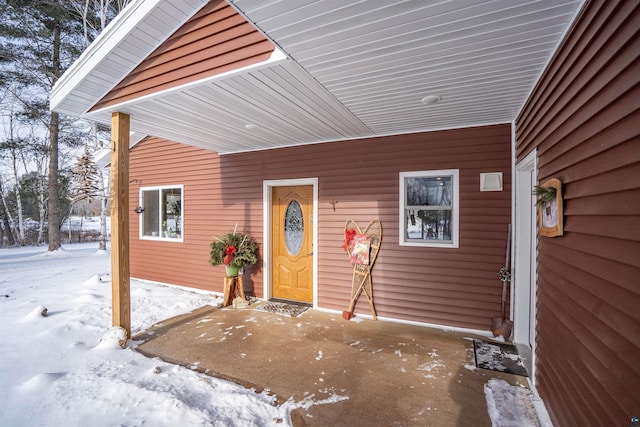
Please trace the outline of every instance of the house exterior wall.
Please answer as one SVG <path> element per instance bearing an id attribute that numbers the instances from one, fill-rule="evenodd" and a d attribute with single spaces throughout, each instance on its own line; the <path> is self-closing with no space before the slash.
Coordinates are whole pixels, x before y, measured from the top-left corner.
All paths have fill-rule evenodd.
<path id="1" fill-rule="evenodd" d="M 222 283 L 223 271 L 216 277 L 215 270 L 208 262 L 209 245 L 217 228 L 216 218 L 220 217 L 216 213 L 220 208 L 220 189 L 219 158 L 216 153 L 155 138 L 147 138 L 134 146 L 130 153 L 130 205 L 132 210 L 139 205 L 139 188 L 169 185 L 184 185 L 183 194 L 184 215 L 183 220 L 183 242 L 178 242 L 140 239 L 139 216 L 134 213 L 130 214 L 130 248 L 131 276 L 144 279 L 190 287 L 220 291 L 222 287 L 216 284 Z"/>
<path id="2" fill-rule="evenodd" d="M 511 125 L 506 124 L 482 127 L 311 145 L 221 156 L 207 151 L 157 139 L 146 139 L 131 150 L 131 180 L 139 180 L 141 186 L 184 184 L 184 243 L 138 239 L 138 218 L 134 216 L 131 223 L 131 270 L 134 277 L 222 292 L 224 268 L 208 265 L 208 245 L 216 234 L 238 227 L 254 235 L 262 248 L 263 238 L 263 181 L 303 178 L 318 178 L 318 272 L 318 307 L 342 311 L 348 307 L 351 291 L 352 267 L 342 248 L 345 220 L 354 219 L 363 229 L 371 219 L 380 218 L 383 229 L 382 245 L 373 271 L 373 290 L 377 313 L 381 317 L 475 329 L 489 330 L 492 316 L 499 316 L 502 285 L 496 274 L 504 264 L 507 234 L 511 215 Z M 460 245 L 455 249 L 399 246 L 399 172 L 442 169 L 460 169 Z M 480 172 L 503 172 L 505 190 L 498 192 L 480 192 Z M 262 297 L 263 275 L 260 267 L 253 267 L 244 278 L 246 292 Z M 361 297 L 355 312 L 371 313 L 366 298 Z M 131 186 L 131 206 L 138 205 L 138 189 Z"/>
<path id="3" fill-rule="evenodd" d="M 640 52 L 640 3 L 633 1 L 601 1 L 588 3 L 516 121 L 517 157 L 521 159 L 536 147 L 538 152 L 538 176 L 541 183 L 554 176 L 563 182 L 564 202 L 564 237 L 538 237 L 537 388 L 547 407 L 555 425 L 627 425 L 631 416 L 640 414 L 640 119 L 640 62 L 637 57 Z"/>
<path id="4" fill-rule="evenodd" d="M 190 19 L 151 54 L 110 92 L 91 109 L 96 110 L 123 102 L 244 67 L 267 60 L 274 50 L 273 44 L 268 40 L 230 6 L 223 0 L 212 0 Z"/>

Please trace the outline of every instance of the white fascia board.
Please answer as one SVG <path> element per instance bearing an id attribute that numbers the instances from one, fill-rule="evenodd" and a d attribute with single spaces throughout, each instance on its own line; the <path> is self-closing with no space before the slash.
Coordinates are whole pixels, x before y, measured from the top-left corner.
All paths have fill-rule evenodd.
<path id="1" fill-rule="evenodd" d="M 50 97 L 50 108 L 53 112 L 79 84 L 84 79 L 112 52 L 116 49 L 119 44 L 157 5 L 162 0 L 137 0 L 126 6 L 116 17 L 98 36 L 71 66 L 60 78 L 52 89 Z"/>
<path id="2" fill-rule="evenodd" d="M 92 111 L 85 116 L 88 118 L 97 115 L 119 111 L 127 113 L 132 112 L 131 107 L 153 99 L 189 89 L 209 83 L 247 73 L 257 70 L 274 66 L 290 60 L 288 56 L 282 52 L 279 48 L 275 47 L 273 52 L 267 60 L 254 64 L 225 72 L 199 80 L 156 92 L 116 104 Z"/>
<path id="3" fill-rule="evenodd" d="M 110 156 L 111 150 L 108 148 L 102 148 L 93 153 L 94 162 L 101 168 L 105 168 L 110 162 Z"/>
<path id="4" fill-rule="evenodd" d="M 102 148 L 93 153 L 95 163 L 101 168 L 105 168 L 110 167 L 111 157 L 111 148 Z M 137 132 L 130 132 L 129 148 L 133 147 L 149 135 Z"/>
<path id="5" fill-rule="evenodd" d="M 129 148 L 131 148 L 148 136 L 147 134 L 138 132 L 130 132 L 130 135 Z"/>
<path id="6" fill-rule="evenodd" d="M 146 57 L 137 58 L 137 62 L 132 62 L 130 69 L 123 69 L 121 73 L 110 82 L 110 87 L 105 86 L 103 93 L 98 97 L 92 96 L 83 107 L 83 112 L 72 111 L 62 105 L 79 85 L 86 78 L 113 52 L 118 49 L 119 44 L 132 33 L 144 19 L 156 9 L 164 0 L 135 0 L 124 8 L 116 17 L 100 34 L 60 78 L 53 87 L 50 96 L 50 110 L 82 115 L 96 102 L 110 90 Z M 176 25 L 181 25 L 196 11 L 204 5 L 207 0 L 200 0 L 198 6 L 191 10 L 183 10 L 185 15 L 176 20 Z M 163 34 L 158 43 L 148 49 L 148 54 L 167 38 L 171 34 Z M 185 2 L 185 9 L 189 3 Z M 172 32 L 177 28 L 173 27 Z"/>

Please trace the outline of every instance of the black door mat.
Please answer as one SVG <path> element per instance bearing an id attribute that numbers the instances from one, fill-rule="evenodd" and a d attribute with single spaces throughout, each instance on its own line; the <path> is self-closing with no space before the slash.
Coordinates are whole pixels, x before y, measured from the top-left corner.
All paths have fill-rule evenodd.
<path id="1" fill-rule="evenodd" d="M 474 351 L 476 367 L 506 373 L 527 377 L 528 376 L 522 360 L 519 355 L 515 346 L 509 344 L 494 342 L 490 342 L 474 339 Z"/>
<path id="2" fill-rule="evenodd" d="M 255 308 L 258 310 L 279 314 L 291 317 L 297 317 L 310 308 L 308 306 L 281 302 L 269 301 Z"/>

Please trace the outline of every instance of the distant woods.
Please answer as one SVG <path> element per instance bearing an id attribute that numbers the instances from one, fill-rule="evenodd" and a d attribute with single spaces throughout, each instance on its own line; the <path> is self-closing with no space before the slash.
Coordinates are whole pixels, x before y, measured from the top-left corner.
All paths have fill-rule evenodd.
<path id="1" fill-rule="evenodd" d="M 115 16 L 125 7 L 129 0 L 34 0 L 28 1 L 0 0 L 0 121 L 0 245 L 43 244 L 46 236 L 50 252 L 59 249 L 61 242 L 61 226 L 77 204 L 98 203 L 103 225 L 107 210 L 108 185 L 105 174 L 94 164 L 93 153 L 109 142 L 109 129 L 49 111 L 49 93 L 62 75 Z M 106 225 L 101 229 L 100 248 L 106 247 Z M 36 229 L 35 237 L 28 234 Z"/>

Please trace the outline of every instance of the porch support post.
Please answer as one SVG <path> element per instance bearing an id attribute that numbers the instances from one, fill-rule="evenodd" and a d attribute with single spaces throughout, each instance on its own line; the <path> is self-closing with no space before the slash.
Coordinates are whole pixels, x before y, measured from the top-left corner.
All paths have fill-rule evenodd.
<path id="1" fill-rule="evenodd" d="M 127 114 L 117 112 L 112 113 L 111 144 L 110 192 L 111 210 L 111 259 L 112 281 L 112 326 L 119 326 L 125 329 L 127 333 L 127 338 L 131 338 L 130 297 L 130 274 L 129 241 L 129 148 L 130 118 Z"/>

